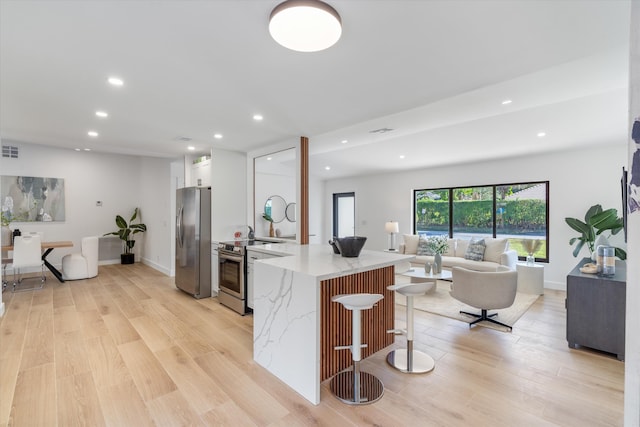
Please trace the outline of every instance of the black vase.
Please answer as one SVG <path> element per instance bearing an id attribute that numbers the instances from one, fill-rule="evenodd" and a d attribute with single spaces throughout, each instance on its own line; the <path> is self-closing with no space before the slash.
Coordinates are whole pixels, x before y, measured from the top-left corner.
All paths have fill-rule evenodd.
<path id="1" fill-rule="evenodd" d="M 135 260 L 135 254 L 131 253 L 127 253 L 125 254 L 121 254 L 121 264 L 133 264 Z"/>

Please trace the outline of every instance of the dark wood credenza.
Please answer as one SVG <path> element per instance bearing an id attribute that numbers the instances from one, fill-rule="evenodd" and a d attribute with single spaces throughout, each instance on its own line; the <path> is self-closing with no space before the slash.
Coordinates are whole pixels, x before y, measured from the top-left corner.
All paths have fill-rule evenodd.
<path id="1" fill-rule="evenodd" d="M 616 260 L 615 276 L 605 277 L 594 274 L 587 274 L 580 271 L 581 267 L 592 260 L 585 258 L 567 275 L 567 295 L 565 304 L 567 313 L 566 326 L 566 335 L 569 347 L 574 348 L 581 346 L 587 347 L 613 354 L 620 360 L 625 360 L 625 317 L 626 295 L 626 265 L 624 261 Z"/>

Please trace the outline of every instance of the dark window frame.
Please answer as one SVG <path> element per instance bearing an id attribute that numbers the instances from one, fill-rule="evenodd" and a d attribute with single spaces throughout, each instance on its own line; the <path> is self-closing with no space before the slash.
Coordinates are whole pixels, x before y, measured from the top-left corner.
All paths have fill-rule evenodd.
<path id="1" fill-rule="evenodd" d="M 545 185 L 546 202 L 545 205 L 545 229 L 546 233 L 545 246 L 546 258 L 535 258 L 536 262 L 548 263 L 550 258 L 549 248 L 550 244 L 549 211 L 550 213 L 550 185 L 548 180 L 544 181 L 533 181 L 509 183 L 492 184 L 449 187 L 430 188 L 414 189 L 412 198 L 413 212 L 412 228 L 414 234 L 418 234 L 416 220 L 417 222 L 416 208 L 417 210 L 416 196 L 418 192 L 423 192 L 448 191 L 449 212 L 448 231 L 448 237 L 453 238 L 453 199 L 454 191 L 458 189 L 462 189 L 486 187 L 492 187 L 493 199 L 493 230 L 492 237 L 496 239 L 497 229 L 497 219 L 496 215 L 497 205 L 497 188 L 504 186 L 531 185 L 536 185 L 541 184 Z M 518 259 L 524 261 L 526 257 L 518 255 Z"/>

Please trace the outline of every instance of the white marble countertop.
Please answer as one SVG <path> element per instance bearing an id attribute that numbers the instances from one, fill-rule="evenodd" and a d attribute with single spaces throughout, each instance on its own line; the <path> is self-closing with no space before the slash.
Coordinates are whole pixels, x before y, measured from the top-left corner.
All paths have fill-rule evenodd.
<path id="1" fill-rule="evenodd" d="M 276 255 L 280 257 L 266 259 L 257 261 L 291 271 L 315 277 L 319 280 L 325 280 L 346 275 L 389 266 L 412 259 L 416 256 L 378 251 L 362 250 L 359 257 L 344 257 L 334 254 L 331 245 L 304 245 L 281 243 L 249 247 L 248 250 Z"/>

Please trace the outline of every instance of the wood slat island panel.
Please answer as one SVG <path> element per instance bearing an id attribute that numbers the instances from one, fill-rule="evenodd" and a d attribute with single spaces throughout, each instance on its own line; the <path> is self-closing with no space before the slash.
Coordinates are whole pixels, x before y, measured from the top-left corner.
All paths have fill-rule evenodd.
<path id="1" fill-rule="evenodd" d="M 321 281 L 320 289 L 321 329 L 321 357 L 320 368 L 321 382 L 352 365 L 352 356 L 350 350 L 335 350 L 336 346 L 352 344 L 352 312 L 346 309 L 340 304 L 331 301 L 332 297 L 339 294 L 371 293 L 384 295 L 384 299 L 380 301 L 371 309 L 362 311 L 362 343 L 368 346 L 361 351 L 364 358 L 392 344 L 395 336 L 386 332 L 394 327 L 394 293 L 386 288 L 394 282 L 394 266 L 387 267 Z"/>

